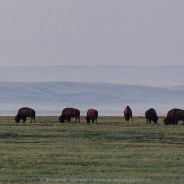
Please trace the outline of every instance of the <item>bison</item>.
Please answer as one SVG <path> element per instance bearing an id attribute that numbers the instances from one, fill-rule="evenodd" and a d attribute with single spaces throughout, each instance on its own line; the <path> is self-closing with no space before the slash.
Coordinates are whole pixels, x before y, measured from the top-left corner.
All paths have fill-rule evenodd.
<path id="1" fill-rule="evenodd" d="M 165 119 L 164 120 L 164 124 L 167 125 L 174 124 L 172 125 L 177 125 L 178 123 L 178 121 L 182 120 L 183 122 L 182 126 L 183 124 L 184 126 L 184 110 L 176 108 L 169 110 Z"/>
<path id="2" fill-rule="evenodd" d="M 156 124 L 158 120 L 158 117 L 155 109 L 152 108 L 148 109 L 145 113 L 145 115 L 147 123 L 150 123 L 150 125 L 152 120 L 155 124 Z"/>
<path id="3" fill-rule="evenodd" d="M 94 109 L 88 109 L 86 117 L 87 124 L 88 123 L 90 123 L 91 119 L 93 124 L 95 120 L 96 124 L 97 123 L 98 113 L 98 111 Z"/>
<path id="4" fill-rule="evenodd" d="M 31 119 L 31 123 L 33 119 L 35 123 L 35 114 L 36 116 L 35 110 L 32 109 L 27 107 L 22 107 L 24 108 L 20 108 L 18 111 L 17 115 L 15 117 L 15 122 L 20 122 L 20 120 L 24 120 L 22 121 L 25 122 L 27 117 L 30 117 Z"/>
<path id="5" fill-rule="evenodd" d="M 129 106 L 126 106 L 124 112 L 124 119 L 127 121 L 129 121 L 130 117 L 131 118 L 133 122 L 132 113 L 132 111 Z"/>
<path id="6" fill-rule="evenodd" d="M 71 118 L 74 117 L 75 117 L 77 123 L 77 118 L 79 123 L 80 123 L 80 111 L 78 109 L 72 108 L 66 108 L 64 109 L 63 110 L 61 116 L 59 118 L 59 122 L 63 123 L 63 121 L 64 123 L 66 119 L 67 122 L 71 122 Z"/>

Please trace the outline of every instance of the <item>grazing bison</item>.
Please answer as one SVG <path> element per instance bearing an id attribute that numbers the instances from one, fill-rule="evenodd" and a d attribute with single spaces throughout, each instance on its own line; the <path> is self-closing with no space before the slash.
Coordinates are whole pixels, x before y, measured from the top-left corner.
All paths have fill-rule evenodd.
<path id="1" fill-rule="evenodd" d="M 126 106 L 124 112 L 124 119 L 127 121 L 129 121 L 130 117 L 131 118 L 133 122 L 132 113 L 132 111 L 129 106 Z"/>
<path id="2" fill-rule="evenodd" d="M 178 123 L 178 121 L 182 120 L 183 122 L 183 126 L 184 124 L 184 110 L 175 108 L 170 110 L 169 110 L 165 119 L 164 120 L 164 124 L 167 125 L 174 124 L 172 125 L 177 125 Z"/>
<path id="3" fill-rule="evenodd" d="M 93 124 L 95 120 L 96 124 L 97 123 L 98 113 L 98 111 L 94 109 L 88 109 L 86 117 L 87 123 L 90 123 L 91 119 Z"/>
<path id="4" fill-rule="evenodd" d="M 32 109 L 27 107 L 22 107 L 24 108 L 20 108 L 18 111 L 17 115 L 15 117 L 15 122 L 20 122 L 21 118 L 23 121 L 24 122 L 25 122 L 27 117 L 30 117 L 31 119 L 31 123 L 33 119 L 35 123 L 35 114 L 36 116 L 35 110 Z"/>
<path id="5" fill-rule="evenodd" d="M 77 123 L 77 118 L 79 123 L 80 123 L 80 111 L 78 109 L 72 108 L 66 108 L 64 109 L 63 110 L 61 116 L 59 118 L 59 122 L 63 123 L 63 121 L 64 123 L 66 119 L 67 122 L 71 122 L 71 118 L 74 117 L 75 117 Z"/>
<path id="6" fill-rule="evenodd" d="M 145 112 L 145 115 L 147 123 L 150 123 L 151 125 L 151 121 L 154 121 L 152 122 L 157 123 L 158 119 L 158 117 L 155 109 L 151 108 L 149 109 Z"/>

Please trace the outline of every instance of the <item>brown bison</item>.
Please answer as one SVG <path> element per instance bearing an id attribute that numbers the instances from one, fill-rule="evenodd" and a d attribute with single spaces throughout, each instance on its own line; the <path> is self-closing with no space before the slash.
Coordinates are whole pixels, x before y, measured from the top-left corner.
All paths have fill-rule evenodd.
<path id="1" fill-rule="evenodd" d="M 24 108 L 20 108 L 18 111 L 17 115 L 15 117 L 15 122 L 20 122 L 21 118 L 23 121 L 24 122 L 25 122 L 27 117 L 30 117 L 31 119 L 31 123 L 33 119 L 35 123 L 35 114 L 36 116 L 35 110 L 32 109 L 27 107 L 22 107 Z"/>
<path id="2" fill-rule="evenodd" d="M 169 110 L 165 119 L 164 120 L 164 124 L 167 125 L 174 124 L 172 125 L 177 125 L 178 123 L 178 121 L 182 120 L 183 122 L 183 126 L 184 124 L 184 110 L 175 108 L 170 110 Z"/>
<path id="3" fill-rule="evenodd" d="M 66 108 L 64 109 L 63 110 L 61 116 L 59 118 L 59 122 L 63 123 L 63 121 L 64 123 L 66 119 L 67 122 L 71 122 L 71 118 L 74 117 L 75 117 L 77 123 L 77 118 L 79 123 L 80 123 L 80 111 L 78 109 L 72 108 Z"/>
<path id="4" fill-rule="evenodd" d="M 88 109 L 86 117 L 87 123 L 90 123 L 91 119 L 93 124 L 95 120 L 96 124 L 97 123 L 98 113 L 98 111 L 94 109 Z"/>
<path id="5" fill-rule="evenodd" d="M 151 108 L 149 109 L 145 112 L 145 115 L 147 123 L 150 123 L 151 125 L 151 121 L 154 121 L 152 122 L 157 123 L 158 119 L 158 117 L 155 109 Z"/>
<path id="6" fill-rule="evenodd" d="M 124 112 L 124 119 L 127 121 L 129 121 L 130 117 L 131 118 L 133 122 L 132 113 L 132 111 L 129 106 L 126 106 Z"/>

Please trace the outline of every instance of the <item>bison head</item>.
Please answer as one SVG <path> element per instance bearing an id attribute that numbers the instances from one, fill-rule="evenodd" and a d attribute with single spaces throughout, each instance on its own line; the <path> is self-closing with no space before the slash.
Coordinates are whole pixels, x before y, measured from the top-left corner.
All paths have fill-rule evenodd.
<path id="1" fill-rule="evenodd" d="M 16 117 L 15 115 L 15 122 L 20 122 L 21 118 L 18 114 Z"/>
<path id="2" fill-rule="evenodd" d="M 164 124 L 167 125 L 172 124 L 172 119 L 166 117 L 165 119 L 164 117 Z"/>
<path id="3" fill-rule="evenodd" d="M 156 124 L 158 120 L 158 116 L 156 116 L 153 121 L 155 124 Z"/>
<path id="4" fill-rule="evenodd" d="M 24 123 L 26 120 L 26 116 L 25 115 L 17 114 L 19 115 L 15 116 L 15 122 L 20 122 L 21 118 L 22 119 Z"/>
<path id="5" fill-rule="evenodd" d="M 59 122 L 62 123 L 65 121 L 65 116 L 61 115 L 59 118 Z"/>
<path id="6" fill-rule="evenodd" d="M 87 117 L 86 118 L 87 123 L 90 123 L 91 118 Z"/>

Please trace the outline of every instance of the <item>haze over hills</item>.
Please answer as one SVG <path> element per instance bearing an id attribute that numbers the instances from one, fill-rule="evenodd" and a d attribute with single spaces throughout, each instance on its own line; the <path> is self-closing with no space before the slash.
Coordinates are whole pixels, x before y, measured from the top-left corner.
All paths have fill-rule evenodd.
<path id="1" fill-rule="evenodd" d="M 30 66 L 8 67 L 0 67 L 0 82 L 56 82 L 60 81 L 96 83 L 103 83 L 126 84 L 145 85 L 149 86 L 162 87 L 166 87 L 182 85 L 184 84 L 184 66 L 109 66 L 105 65 L 105 66 L 101 65 L 97 66 L 85 66 Z"/>
<path id="2" fill-rule="evenodd" d="M 99 110 L 99 114 L 104 115 L 122 115 L 122 111 L 126 105 L 130 105 L 134 114 L 140 115 L 144 115 L 145 110 L 151 107 L 155 108 L 158 112 L 158 114 L 163 115 L 172 107 L 184 108 L 184 105 L 182 101 L 184 98 L 184 87 L 183 83 L 184 75 L 184 66 L 112 66 L 60 66 L 38 67 L 33 66 L 29 67 L 0 67 L 0 101 L 1 105 L 0 110 L 0 114 L 11 115 L 16 114 L 19 107 L 28 106 L 33 108 L 38 112 L 36 114 L 59 115 L 64 107 L 75 107 L 81 110 L 81 114 L 85 116 L 87 108 L 95 108 Z"/>

